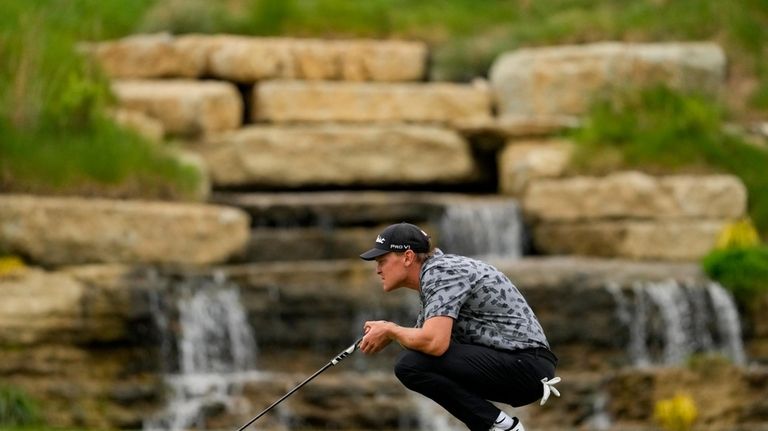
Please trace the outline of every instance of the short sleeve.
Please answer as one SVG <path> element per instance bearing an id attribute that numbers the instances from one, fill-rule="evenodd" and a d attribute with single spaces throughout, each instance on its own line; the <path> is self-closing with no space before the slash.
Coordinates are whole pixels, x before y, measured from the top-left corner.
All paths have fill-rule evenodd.
<path id="1" fill-rule="evenodd" d="M 454 267 L 433 267 L 423 275 L 421 284 L 423 299 L 423 318 L 422 322 L 432 317 L 439 316 L 448 316 L 453 318 L 457 318 L 461 308 L 471 292 L 471 288 L 466 272 Z"/>

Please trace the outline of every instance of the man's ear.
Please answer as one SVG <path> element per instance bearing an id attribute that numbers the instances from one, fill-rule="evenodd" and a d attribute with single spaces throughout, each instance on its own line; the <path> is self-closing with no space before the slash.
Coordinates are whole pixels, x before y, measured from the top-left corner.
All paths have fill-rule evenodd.
<path id="1" fill-rule="evenodd" d="M 406 266 L 410 266 L 416 259 L 416 255 L 414 251 L 412 250 L 406 250 L 404 254 L 405 260 L 404 262 Z"/>

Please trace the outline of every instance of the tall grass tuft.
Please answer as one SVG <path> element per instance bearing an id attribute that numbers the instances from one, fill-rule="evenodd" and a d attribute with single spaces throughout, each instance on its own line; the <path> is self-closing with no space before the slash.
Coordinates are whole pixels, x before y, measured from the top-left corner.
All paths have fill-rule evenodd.
<path id="1" fill-rule="evenodd" d="M 106 113 L 114 103 L 107 78 L 89 62 L 77 55 L 75 47 L 80 36 L 99 33 L 99 24 L 95 23 L 76 30 L 77 23 L 83 23 L 78 13 L 88 16 L 95 14 L 93 10 L 104 6 L 93 1 L 73 2 L 57 2 L 49 8 L 38 7 L 47 2 L 31 1 L 27 8 L 18 11 L 18 20 L 0 34 L 0 57 L 7 59 L 0 64 L 0 154 L 0 191 L 64 194 L 94 194 L 114 197 L 193 198 L 201 179 L 195 169 L 180 163 L 164 148 L 116 125 Z"/>
<path id="2" fill-rule="evenodd" d="M 15 387 L 3 384 L 0 388 L 0 427 L 24 427 L 38 425 L 41 423 L 39 409 L 35 402 L 25 393 Z"/>

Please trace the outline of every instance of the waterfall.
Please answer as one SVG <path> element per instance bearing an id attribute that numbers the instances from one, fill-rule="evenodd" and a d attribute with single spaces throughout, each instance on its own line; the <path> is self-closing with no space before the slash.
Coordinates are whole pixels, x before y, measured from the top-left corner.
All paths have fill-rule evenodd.
<path id="1" fill-rule="evenodd" d="M 704 286 L 693 286 L 669 280 L 664 282 L 644 283 L 634 283 L 629 299 L 617 285 L 607 286 L 617 302 L 617 315 L 620 321 L 628 327 L 629 333 L 628 353 L 634 366 L 648 366 L 654 364 L 672 365 L 679 364 L 695 353 L 717 353 L 727 357 L 736 364 L 743 365 L 746 361 L 741 335 L 739 316 L 732 296 L 718 283 L 710 283 Z"/>
<path id="2" fill-rule="evenodd" d="M 432 400 L 420 394 L 410 391 L 407 393 L 416 406 L 418 419 L 418 429 L 422 431 L 457 431 L 466 430 L 466 426 L 460 421 L 451 415 L 439 405 Z"/>
<path id="3" fill-rule="evenodd" d="M 245 376 L 246 372 L 253 369 L 256 349 L 253 335 L 240 302 L 238 287 L 233 283 L 229 283 L 221 276 L 216 276 L 211 280 L 190 280 L 181 284 L 177 303 L 178 327 L 176 346 L 178 353 L 178 362 L 169 365 L 169 369 L 178 370 L 166 376 L 166 383 L 170 390 L 169 402 L 165 410 L 155 417 L 145 421 L 143 430 L 164 430 L 205 429 L 206 411 L 224 408 L 226 412 L 235 410 L 235 399 L 244 381 L 253 380 L 253 376 Z M 167 313 L 159 313 L 157 320 L 161 329 L 168 329 L 169 321 Z"/>
<path id="4" fill-rule="evenodd" d="M 503 258 L 508 257 L 519 258 L 523 253 L 523 225 L 519 206 L 515 200 L 494 200 L 470 200 L 452 203 L 446 206 L 444 213 L 439 222 L 439 246 L 444 252 L 469 256 Z"/>
<path id="5" fill-rule="evenodd" d="M 585 421 L 589 428 L 596 431 L 608 430 L 611 429 L 613 422 L 608 412 L 607 407 L 609 404 L 609 396 L 607 392 L 601 390 L 594 395 L 591 404 L 592 410 L 589 416 Z"/>

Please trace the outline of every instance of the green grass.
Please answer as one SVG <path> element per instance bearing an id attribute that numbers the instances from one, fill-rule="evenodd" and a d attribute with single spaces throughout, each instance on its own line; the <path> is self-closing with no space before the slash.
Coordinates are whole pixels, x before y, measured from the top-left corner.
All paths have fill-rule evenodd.
<path id="1" fill-rule="evenodd" d="M 192 199 L 202 179 L 195 170 L 176 161 L 165 148 L 117 126 L 105 114 L 114 103 L 107 79 L 76 53 L 76 43 L 81 39 L 110 37 L 130 30 L 142 12 L 149 2 L 94 1 L 55 1 L 3 2 L 0 11 L 4 30 L 0 34 L 0 58 L 6 59 L 0 65 L 0 157 L 0 191 L 65 194 L 92 194 L 116 197 L 134 197 Z"/>
<path id="2" fill-rule="evenodd" d="M 39 425 L 41 421 L 38 405 L 23 391 L 15 387 L 3 384 L 0 388 L 0 427 L 21 427 L 26 426 Z"/>
<path id="3" fill-rule="evenodd" d="M 768 163 L 768 150 L 748 144 L 738 137 L 724 132 L 725 110 L 720 104 L 704 96 L 681 94 L 661 85 L 653 88 L 615 93 L 610 98 L 596 101 L 584 121 L 583 126 L 571 134 L 577 144 L 572 164 L 575 171 L 597 174 L 619 169 L 634 168 L 653 173 L 724 172 L 738 176 L 746 185 L 750 199 L 748 211 L 756 226 L 764 237 L 768 232 L 768 178 L 765 174 Z"/>
<path id="4" fill-rule="evenodd" d="M 184 199 L 192 199 L 200 181 L 198 172 L 191 167 L 181 164 L 160 148 L 131 132 L 123 130 L 110 122 L 102 120 L 85 130 L 69 130 L 63 133 L 56 129 L 41 129 L 33 131 L 19 131 L 9 126 L 0 124 L 0 133 L 5 137 L 0 144 L 0 189 L 20 192 L 89 195 L 98 195 L 112 197 L 134 197 Z"/>
<path id="5" fill-rule="evenodd" d="M 463 80 L 486 75 L 490 64 L 500 53 L 522 47 L 610 40 L 637 41 L 660 41 L 713 40 L 722 44 L 729 54 L 729 59 L 741 69 L 750 71 L 764 83 L 768 77 L 761 73 L 768 65 L 768 2 L 761 0 L 724 1 L 718 0 L 552 0 L 541 1 L 521 0 L 424 0 L 416 2 L 405 0 L 253 0 L 234 2 L 210 2 L 205 0 L 157 1 L 140 23 L 142 31 L 201 32 L 227 32 L 256 35 L 280 35 L 314 37 L 345 37 L 404 38 L 426 40 L 433 48 L 432 74 L 438 79 Z M 751 101 L 756 108 L 768 109 L 768 102 L 764 96 L 766 84 L 762 84 Z"/>

